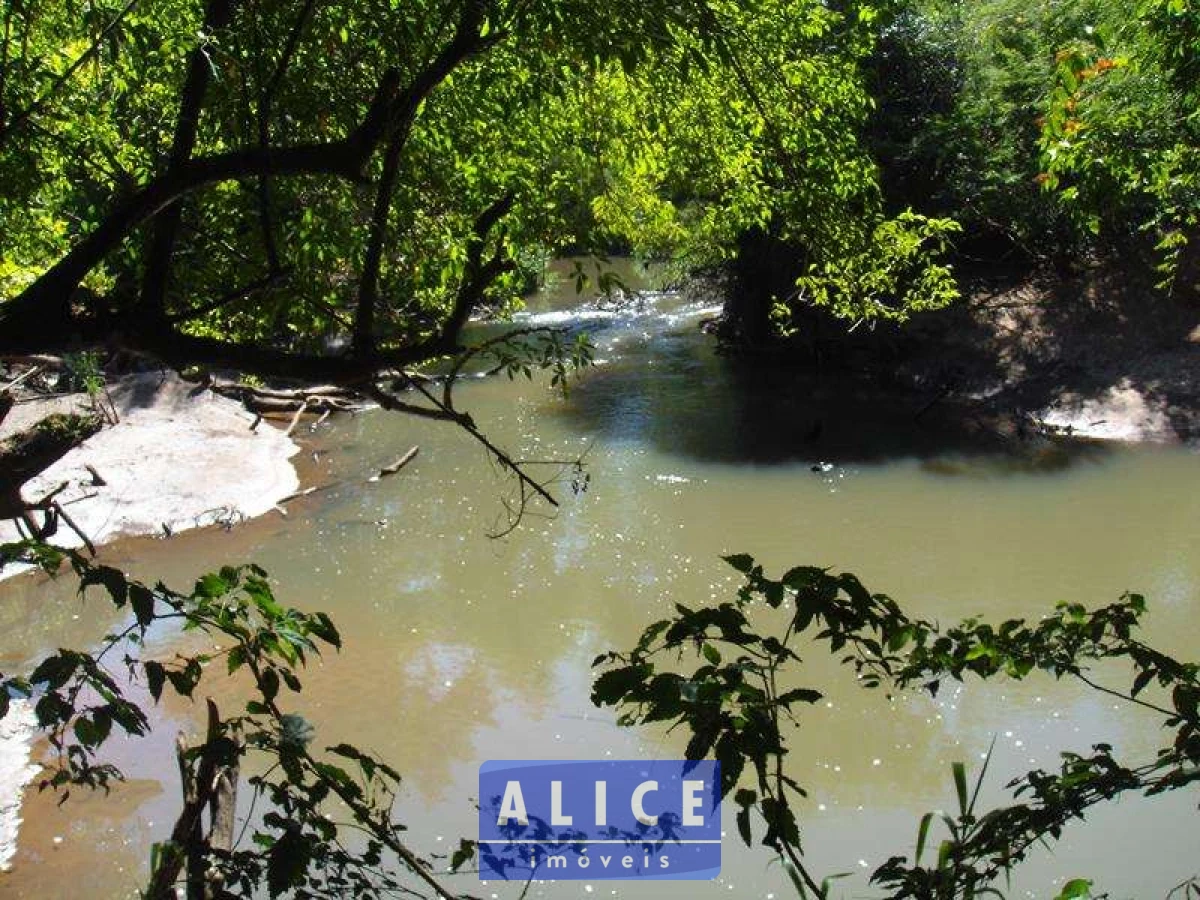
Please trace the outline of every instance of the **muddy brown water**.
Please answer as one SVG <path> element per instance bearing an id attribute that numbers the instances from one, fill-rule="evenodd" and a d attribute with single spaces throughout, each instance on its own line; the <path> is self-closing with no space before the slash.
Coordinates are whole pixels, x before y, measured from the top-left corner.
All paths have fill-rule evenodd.
<path id="1" fill-rule="evenodd" d="M 1059 600 L 1103 604 L 1132 589 L 1149 597 L 1149 635 L 1167 650 L 1195 659 L 1200 611 L 1200 456 L 1184 448 L 1032 448 L 1014 457 L 911 414 L 914 408 L 775 373 L 755 373 L 717 355 L 696 326 L 711 309 L 658 293 L 621 312 L 553 290 L 534 303 L 526 320 L 590 330 L 599 361 L 564 401 L 540 381 L 477 380 L 455 392 L 492 439 L 526 460 L 586 456 L 590 485 L 578 495 L 562 482 L 557 515 L 535 506 L 518 531 L 493 541 L 508 486 L 477 445 L 454 428 L 376 412 L 345 418 L 304 439 L 314 461 L 309 479 L 338 485 L 241 528 L 116 544 L 103 555 L 139 574 L 180 585 L 227 561 L 254 560 L 270 571 L 287 603 L 333 614 L 346 648 L 311 665 L 295 707 L 316 724 L 318 740 L 349 741 L 390 759 L 406 779 L 397 813 L 420 852 L 442 853 L 473 832 L 476 772 L 484 759 L 668 757 L 681 754 L 685 736 L 653 728 L 623 729 L 589 702 L 590 660 L 600 651 L 631 646 L 644 626 L 682 603 L 729 597 L 737 584 L 719 554 L 750 551 L 774 571 L 805 562 L 849 570 L 925 617 L 1038 616 Z M 796 679 L 827 694 L 793 736 L 792 772 L 811 794 L 800 810 L 806 852 L 817 874 L 850 872 L 834 895 L 872 896 L 865 875 L 891 854 L 911 853 L 922 813 L 954 805 L 949 763 L 964 759 L 974 769 L 996 739 L 985 799 L 994 803 L 1011 777 L 1104 739 L 1129 754 L 1151 754 L 1163 736 L 1154 718 L 1071 684 L 1042 679 L 947 688 L 936 700 L 916 693 L 893 699 L 859 689 L 849 673 L 813 649 Z M 145 876 L 150 842 L 166 837 L 179 800 L 171 748 L 175 730 L 191 728 L 197 709 L 175 701 L 159 712 L 154 737 L 113 747 L 116 762 L 137 775 L 107 797 L 72 797 L 63 807 L 30 791 L 13 872 L 0 875 L 0 895 L 16 897 L 129 896 Z M 1019 870 L 1010 895 L 1051 898 L 1065 879 L 1085 875 L 1114 896 L 1159 897 L 1200 869 L 1195 793 L 1099 809 Z M 0 587 L 0 669 L 10 670 L 44 648 L 93 642 L 111 620 L 71 597 L 70 587 L 23 579 Z M 723 873 L 714 883 L 568 882 L 532 885 L 531 897 L 788 897 L 792 889 L 767 850 L 742 848 L 728 812 Z M 516 898 L 522 889 L 465 875 L 449 883 L 479 897 Z M 400 474 L 371 485 L 363 477 L 417 443 L 421 455 Z M 218 683 L 209 692 L 230 709 L 240 688 Z M 160 633 L 154 649 L 169 653 L 181 639 Z"/>

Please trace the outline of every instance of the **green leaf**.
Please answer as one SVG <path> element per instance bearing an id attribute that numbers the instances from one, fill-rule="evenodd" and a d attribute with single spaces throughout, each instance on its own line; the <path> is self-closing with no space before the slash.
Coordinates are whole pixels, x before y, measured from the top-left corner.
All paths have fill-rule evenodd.
<path id="1" fill-rule="evenodd" d="M 229 651 L 227 655 L 227 670 L 228 674 L 232 674 L 246 663 L 246 651 L 242 645 L 235 645 Z"/>
<path id="2" fill-rule="evenodd" d="M 145 628 L 153 621 L 155 600 L 152 591 L 140 584 L 133 583 L 129 585 L 129 599 L 137 621 L 140 626 Z"/>
<path id="3" fill-rule="evenodd" d="M 926 813 L 921 819 L 918 832 L 914 862 L 919 865 L 926 843 L 930 826 L 934 817 L 934 813 Z"/>
<path id="4" fill-rule="evenodd" d="M 450 863 L 450 870 L 455 873 L 467 862 L 474 858 L 475 852 L 475 842 L 465 839 L 460 839 L 459 846 L 452 855 Z"/>
<path id="5" fill-rule="evenodd" d="M 844 879 L 850 877 L 854 873 L 848 872 L 840 872 L 831 874 L 823 878 L 820 885 L 821 897 L 828 897 L 833 881 Z"/>
<path id="6" fill-rule="evenodd" d="M 965 765 L 961 761 L 952 763 L 952 769 L 954 782 L 959 805 L 960 814 L 967 815 L 969 801 Z"/>
<path id="7" fill-rule="evenodd" d="M 275 667 L 267 667 L 262 673 L 260 681 L 260 688 L 265 700 L 269 703 L 273 701 L 278 694 L 279 686 L 279 677 Z"/>
<path id="8" fill-rule="evenodd" d="M 721 796 L 725 797 L 736 788 L 745 766 L 746 758 L 738 744 L 737 733 L 731 730 L 726 730 L 717 742 L 714 755 L 720 764 L 721 772 Z M 753 797 L 752 790 L 749 795 Z"/>
<path id="9" fill-rule="evenodd" d="M 195 587 L 195 594 L 201 598 L 210 599 L 218 599 L 231 591 L 231 583 L 217 573 L 207 573 L 198 580 Z"/>
<path id="10" fill-rule="evenodd" d="M 272 898 L 278 897 L 286 891 L 301 884 L 311 858 L 311 848 L 308 842 L 302 838 L 297 829 L 293 827 L 286 830 L 275 842 L 269 852 L 267 862 L 267 872 L 268 890 Z"/>
<path id="11" fill-rule="evenodd" d="M 85 716 L 81 716 L 74 722 L 73 729 L 76 738 L 84 745 L 88 747 L 96 747 L 103 739 L 96 727 L 94 722 Z"/>
<path id="12" fill-rule="evenodd" d="M 340 635 L 329 616 L 322 612 L 316 612 L 310 621 L 310 629 L 313 634 L 338 649 L 342 646 Z"/>
<path id="13" fill-rule="evenodd" d="M 722 557 L 722 559 L 735 569 L 740 572 L 747 574 L 753 569 L 755 562 L 754 558 L 747 554 L 734 554 Z"/>
<path id="14" fill-rule="evenodd" d="M 595 705 L 611 705 L 619 702 L 643 685 L 646 679 L 653 671 L 651 665 L 639 664 L 615 669 L 602 673 L 594 682 L 591 697 Z"/>
<path id="15" fill-rule="evenodd" d="M 80 656 L 72 651 L 60 650 L 58 654 L 46 658 L 37 666 L 29 677 L 29 681 L 34 684 L 45 684 L 49 690 L 55 690 L 63 686 L 74 674 L 80 662 Z"/>
<path id="16" fill-rule="evenodd" d="M 166 673 L 162 664 L 155 661 L 148 661 L 144 663 L 144 669 L 147 680 L 148 690 L 156 702 L 160 699 L 162 691 L 166 678 Z"/>
<path id="17" fill-rule="evenodd" d="M 197 659 L 188 659 L 186 663 L 182 669 L 165 669 L 166 676 L 176 691 L 182 696 L 191 697 L 194 690 L 202 675 L 202 669 Z"/>
<path id="18" fill-rule="evenodd" d="M 817 702 L 822 699 L 824 695 L 817 690 L 800 688 L 790 690 L 779 696 L 777 703 L 782 706 L 787 707 L 796 702 L 801 702 L 812 704 Z"/>
<path id="19" fill-rule="evenodd" d="M 943 840 L 939 847 L 937 866 L 938 871 L 945 870 L 948 864 L 954 849 L 954 845 L 952 841 L 948 840 Z"/>
<path id="20" fill-rule="evenodd" d="M 129 583 L 124 573 L 117 569 L 107 566 L 95 566 L 85 570 L 80 578 L 80 590 L 92 585 L 102 585 L 110 596 L 114 604 L 118 607 L 123 607 L 126 601 Z"/>
<path id="21" fill-rule="evenodd" d="M 1094 882 L 1084 879 L 1073 879 L 1065 884 L 1062 890 L 1054 900 L 1080 900 L 1091 897 L 1091 888 Z"/>

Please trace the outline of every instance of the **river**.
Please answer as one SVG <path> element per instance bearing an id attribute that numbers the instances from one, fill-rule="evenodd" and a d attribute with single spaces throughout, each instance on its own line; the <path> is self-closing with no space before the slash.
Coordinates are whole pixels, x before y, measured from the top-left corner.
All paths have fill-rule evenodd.
<path id="1" fill-rule="evenodd" d="M 501 500 L 510 488 L 478 445 L 456 428 L 378 411 L 344 418 L 304 436 L 306 479 L 335 486 L 240 528 L 116 544 L 102 555 L 144 577 L 181 585 L 221 563 L 253 560 L 270 570 L 286 603 L 332 614 L 346 647 L 310 666 L 297 706 L 317 727 L 317 741 L 349 741 L 389 759 L 405 778 L 397 813 L 421 853 L 447 851 L 475 830 L 476 772 L 484 759 L 677 757 L 685 739 L 658 729 L 622 729 L 588 701 L 591 658 L 607 649 L 631 647 L 643 627 L 673 607 L 731 596 L 737 582 L 719 554 L 749 551 L 775 572 L 802 562 L 852 571 L 920 616 L 939 618 L 1037 616 L 1063 600 L 1099 605 L 1135 589 L 1149 598 L 1149 635 L 1166 650 L 1194 658 L 1200 598 L 1200 462 L 1194 449 L 1155 447 L 1044 447 L 1021 459 L 966 440 L 950 424 L 913 416 L 921 404 L 878 403 L 825 382 L 751 369 L 719 355 L 697 326 L 712 308 L 654 291 L 619 309 L 576 298 L 565 282 L 535 298 L 521 322 L 586 328 L 597 345 L 597 362 L 563 399 L 542 380 L 477 379 L 457 388 L 456 398 L 494 442 L 525 459 L 586 458 L 587 490 L 558 484 L 559 511 L 535 505 L 517 530 L 498 541 L 488 536 L 505 522 Z M 911 853 L 922 813 L 954 805 L 950 762 L 964 759 L 975 770 L 993 739 L 997 740 L 984 800 L 995 802 L 1010 778 L 1102 739 L 1131 754 L 1152 752 L 1162 735 L 1153 719 L 1068 683 L 1033 678 L 888 699 L 856 687 L 851 675 L 813 649 L 799 680 L 825 691 L 826 701 L 804 714 L 788 760 L 811 795 L 799 810 L 807 855 L 818 875 L 850 871 L 834 895 L 870 897 L 864 875 L 893 853 Z M 63 807 L 30 791 L 13 871 L 0 875 L 0 895 L 16 897 L 130 896 L 146 873 L 150 842 L 166 837 L 179 801 L 170 742 L 198 711 L 174 701 L 159 713 L 155 737 L 114 747 L 117 762 L 138 775 L 106 797 L 72 797 Z M 1071 827 L 1052 853 L 1039 850 L 1015 879 L 1011 896 L 1050 897 L 1068 877 L 1089 876 L 1114 896 L 1161 897 L 1200 867 L 1194 795 L 1124 802 Z M 21 579 L 1 588 L 0 668 L 8 672 L 39 648 L 95 642 L 102 624 L 61 585 Z M 727 811 L 723 874 L 714 882 L 534 884 L 530 897 L 788 897 L 791 889 L 767 849 L 743 849 Z M 464 876 L 450 882 L 466 893 L 515 900 L 521 889 Z M 398 475 L 369 484 L 365 476 L 415 444 L 421 454 Z M 228 710 L 237 690 L 218 686 L 213 692 Z M 179 638 L 159 634 L 153 648 L 168 653 Z"/>

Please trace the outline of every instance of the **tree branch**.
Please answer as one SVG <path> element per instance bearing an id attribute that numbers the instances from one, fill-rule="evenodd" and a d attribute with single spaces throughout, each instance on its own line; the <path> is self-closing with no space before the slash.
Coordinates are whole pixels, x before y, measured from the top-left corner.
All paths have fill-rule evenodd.
<path id="1" fill-rule="evenodd" d="M 497 38 L 484 38 L 481 33 L 483 21 L 484 4 L 474 0 L 466 0 L 451 40 L 398 97 L 391 116 L 390 133 L 372 214 L 371 230 L 360 281 L 352 346 L 356 354 L 367 354 L 373 350 L 375 339 L 375 324 L 380 272 L 387 237 L 389 216 L 401 157 L 421 102 L 457 67 L 467 59 L 489 47 Z M 453 328 L 454 335 L 461 329 L 461 324 Z"/>
<path id="2" fill-rule="evenodd" d="M 292 62 L 304 31 L 313 13 L 316 0 L 306 0 L 293 26 L 270 78 L 261 90 L 257 118 L 259 146 L 265 149 L 270 143 L 270 121 L 275 95 Z M 269 174 L 261 174 L 258 179 L 257 191 L 259 204 L 260 222 L 264 247 L 270 271 L 278 271 L 281 267 L 270 213 L 272 200 Z"/>
<path id="3" fill-rule="evenodd" d="M 287 269 L 274 272 L 269 272 L 261 278 L 226 293 L 212 301 L 182 312 L 170 316 L 167 320 L 169 324 L 175 325 L 194 320 L 270 286 L 280 281 L 288 273 Z"/>
<path id="4" fill-rule="evenodd" d="M 168 175 L 177 172 L 191 157 L 195 147 L 201 115 L 211 77 L 211 66 L 203 43 L 209 35 L 223 29 L 232 17 L 236 0 L 208 0 L 205 7 L 201 34 L 197 38 L 200 43 L 190 52 L 167 168 Z M 178 201 L 170 204 L 156 220 L 149 247 L 141 294 L 137 304 L 139 315 L 158 321 L 165 316 L 165 301 L 174 250 L 181 224 L 182 204 Z"/>
<path id="5" fill-rule="evenodd" d="M 375 316 L 378 299 L 378 286 L 393 196 L 399 169 L 400 159 L 408 133 L 408 128 L 393 134 L 385 150 L 382 173 L 376 192 L 368 243 L 365 254 L 357 301 L 352 342 L 352 351 L 359 355 L 370 354 L 375 348 Z"/>
<path id="6" fill-rule="evenodd" d="M 72 296 L 83 278 L 138 227 L 184 195 L 207 185 L 263 174 L 290 175 L 327 174 L 355 181 L 361 180 L 363 168 L 384 134 L 399 84 L 399 73 L 391 68 L 384 75 L 362 123 L 348 136 L 338 141 L 273 148 L 256 147 L 187 160 L 175 170 L 155 178 L 120 204 L 89 234 L 23 292 L 0 307 L 0 350 L 7 352 L 38 352 L 50 344 L 69 343 L 74 335 L 93 341 L 106 338 L 108 329 L 74 319 L 70 307 Z"/>

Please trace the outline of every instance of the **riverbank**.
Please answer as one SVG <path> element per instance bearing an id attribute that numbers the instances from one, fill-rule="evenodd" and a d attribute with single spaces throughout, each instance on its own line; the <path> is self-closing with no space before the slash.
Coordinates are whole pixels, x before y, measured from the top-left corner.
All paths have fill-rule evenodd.
<path id="1" fill-rule="evenodd" d="M 40 497 L 66 484 L 57 498 L 79 529 L 96 545 L 127 536 L 162 535 L 215 524 L 230 526 L 271 510 L 283 498 L 296 491 L 300 483 L 291 459 L 300 449 L 286 434 L 248 413 L 240 403 L 186 382 L 170 371 L 127 375 L 108 390 L 118 421 L 96 433 L 25 485 L 24 497 Z M 78 411 L 86 406 L 86 395 L 72 395 L 18 404 L 4 422 L 0 438 L 25 428 L 49 413 Z M 62 524 L 52 539 L 55 544 L 78 547 L 83 539 Z M 18 540 L 18 531 L 12 522 L 0 523 L 0 542 Z"/>
<path id="2" fill-rule="evenodd" d="M 744 325 L 738 315 L 761 314 L 761 302 L 739 310 L 727 298 L 734 285 L 721 279 L 698 279 L 684 288 L 694 300 L 724 300 L 722 315 L 701 320 L 748 390 L 750 401 L 738 405 L 739 428 L 757 433 L 741 453 L 761 462 L 808 457 L 833 464 L 884 461 L 904 456 L 930 460 L 947 455 L 998 457 L 1021 466 L 1057 465 L 1070 455 L 1123 444 L 1194 445 L 1200 442 L 1200 297 L 1169 298 L 1129 273 L 1098 268 L 1069 275 L 1014 267 L 965 273 L 961 280 L 963 298 L 948 308 L 916 314 L 908 322 L 849 325 L 809 306 L 797 312 L 795 333 L 785 339 L 753 340 L 754 324 Z"/>
<path id="3" fill-rule="evenodd" d="M 975 407 L 1011 432 L 1029 431 L 1106 441 L 1191 444 L 1200 441 L 1200 304 L 1195 299 L 1167 297 L 1124 273 L 1096 269 L 1064 277 L 1051 274 L 1005 273 L 979 276 L 968 281 L 965 301 L 949 309 L 915 319 L 904 337 L 909 356 L 897 374 L 914 386 Z"/>
<path id="4" fill-rule="evenodd" d="M 7 870 L 16 851 L 16 841 L 21 820 L 20 809 L 23 792 L 39 771 L 39 767 L 31 763 L 29 749 L 36 731 L 36 718 L 29 701 L 17 700 L 12 703 L 9 713 L 0 722 L 0 872 Z"/>

